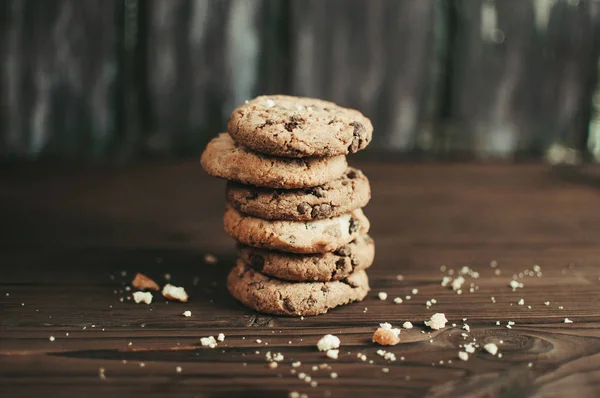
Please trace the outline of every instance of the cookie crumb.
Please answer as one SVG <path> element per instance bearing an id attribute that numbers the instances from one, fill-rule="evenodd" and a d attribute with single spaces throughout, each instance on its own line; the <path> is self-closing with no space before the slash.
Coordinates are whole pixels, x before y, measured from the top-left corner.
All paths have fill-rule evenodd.
<path id="1" fill-rule="evenodd" d="M 391 324 L 387 323 L 382 323 L 378 329 L 373 333 L 372 341 L 381 345 L 397 345 L 400 341 L 399 335 L 401 330 L 397 328 L 392 328 Z"/>
<path id="2" fill-rule="evenodd" d="M 379 292 L 378 295 L 379 299 L 382 300 L 382 301 L 387 299 L 388 295 L 386 292 Z"/>
<path id="3" fill-rule="evenodd" d="M 170 284 L 166 284 L 163 288 L 162 295 L 169 300 L 184 302 L 188 302 L 189 297 L 187 293 L 183 287 L 178 287 Z"/>
<path id="4" fill-rule="evenodd" d="M 432 315 L 429 321 L 425 321 L 425 326 L 427 326 L 434 330 L 438 330 L 445 327 L 445 326 L 448 321 L 446 318 L 444 313 L 437 313 L 433 315 Z"/>
<path id="5" fill-rule="evenodd" d="M 278 367 L 278 363 L 276 362 L 270 362 L 268 365 L 268 366 L 270 369 L 274 369 Z"/>
<path id="6" fill-rule="evenodd" d="M 496 344 L 492 343 L 487 343 L 489 344 L 485 344 L 483 348 L 489 353 L 492 355 L 496 355 L 498 352 L 498 347 Z"/>
<path id="7" fill-rule="evenodd" d="M 332 359 L 338 359 L 339 354 L 339 350 L 337 349 L 331 349 L 326 352 L 327 357 L 328 357 Z"/>
<path id="8" fill-rule="evenodd" d="M 399 273 L 396 277 L 397 280 L 400 281 L 404 280 L 404 276 L 400 274 Z"/>
<path id="9" fill-rule="evenodd" d="M 532 368 L 533 367 L 533 363 L 529 362 L 528 364 L 528 368 Z"/>
<path id="10" fill-rule="evenodd" d="M 177 373 L 181 373 L 182 371 L 182 367 L 178 366 L 177 366 L 175 370 L 176 370 Z"/>
<path id="11" fill-rule="evenodd" d="M 382 372 L 387 373 L 389 373 L 389 368 L 382 368 Z"/>
<path id="12" fill-rule="evenodd" d="M 418 294 L 419 290 L 415 288 L 412 289 L 412 294 L 414 295 Z"/>
<path id="13" fill-rule="evenodd" d="M 206 254 L 205 253 L 204 258 L 205 263 L 210 264 L 212 265 L 217 263 L 218 261 L 218 260 L 214 255 L 210 254 Z"/>
<path id="14" fill-rule="evenodd" d="M 517 288 L 523 288 L 524 286 L 524 284 L 513 279 L 509 282 L 509 286 L 513 289 L 514 292 Z"/>
<path id="15" fill-rule="evenodd" d="M 99 368 L 99 377 L 101 380 L 105 380 L 106 378 L 105 372 L 105 368 Z"/>
<path id="16" fill-rule="evenodd" d="M 339 348 L 340 344 L 340 342 L 339 338 L 333 335 L 329 334 L 327 334 L 319 340 L 317 344 L 317 348 L 321 351 L 328 351 L 330 350 Z"/>
<path id="17" fill-rule="evenodd" d="M 151 304 L 153 297 L 152 293 L 148 292 L 143 292 L 139 291 L 133 293 L 133 296 L 135 303 L 142 303 Z"/>
<path id="18" fill-rule="evenodd" d="M 334 379 L 338 377 L 338 374 L 334 372 L 333 371 L 330 375 L 331 378 Z"/>
<path id="19" fill-rule="evenodd" d="M 462 361 L 466 361 L 470 358 L 469 357 L 468 353 L 463 351 L 459 351 L 458 354 L 459 359 L 461 359 Z"/>
<path id="20" fill-rule="evenodd" d="M 146 289 L 155 291 L 159 291 L 160 289 L 159 285 L 153 280 L 147 276 L 141 273 L 137 273 L 134 278 L 131 284 L 135 288 L 141 290 L 146 290 Z"/>
<path id="21" fill-rule="evenodd" d="M 517 303 L 518 305 L 523 306 L 524 304 L 524 300 L 522 297 Z"/>
<path id="22" fill-rule="evenodd" d="M 464 345 L 464 348 L 467 353 L 471 354 L 475 352 L 475 347 L 473 343 L 469 343 Z"/>
<path id="23" fill-rule="evenodd" d="M 182 315 L 185 317 L 191 317 L 192 314 L 191 311 L 187 310 L 185 311 L 184 311 Z"/>
<path id="24" fill-rule="evenodd" d="M 217 341 L 222 342 L 225 340 L 225 335 L 223 333 L 219 333 L 217 337 Z"/>
<path id="25" fill-rule="evenodd" d="M 453 280 L 451 284 L 453 290 L 459 292 L 457 291 L 461 291 L 461 288 L 462 286 L 465 282 L 465 280 L 463 276 L 459 276 Z"/>
<path id="26" fill-rule="evenodd" d="M 50 342 L 54 342 L 55 341 L 55 337 L 54 336 L 50 336 L 49 339 Z"/>
<path id="27" fill-rule="evenodd" d="M 401 304 L 403 302 L 402 298 L 398 297 L 395 297 L 397 298 L 393 298 L 395 299 L 393 300 L 395 304 Z"/>
<path id="28" fill-rule="evenodd" d="M 203 346 L 207 346 L 211 348 L 215 348 L 217 345 L 217 343 L 213 335 L 208 337 L 204 337 L 200 339 L 201 345 Z"/>
<path id="29" fill-rule="evenodd" d="M 567 318 L 564 318 L 564 323 L 573 323 L 573 321 Z"/>
<path id="30" fill-rule="evenodd" d="M 294 362 L 292 363 L 292 367 L 296 368 L 301 366 L 301 362 L 299 361 Z"/>
<path id="31" fill-rule="evenodd" d="M 403 328 L 407 329 L 411 329 L 413 328 L 413 324 L 411 322 L 407 321 L 405 322 L 404 322 L 402 326 L 403 326 Z"/>

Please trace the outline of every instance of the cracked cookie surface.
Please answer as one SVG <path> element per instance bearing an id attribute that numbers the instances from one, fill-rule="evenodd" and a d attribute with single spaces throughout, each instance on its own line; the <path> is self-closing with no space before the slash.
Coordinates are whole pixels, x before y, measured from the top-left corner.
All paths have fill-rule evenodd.
<path id="1" fill-rule="evenodd" d="M 232 269 L 227 278 L 227 286 L 231 295 L 246 306 L 259 312 L 276 315 L 299 316 L 305 316 L 322 314 L 335 307 L 364 299 L 370 290 L 367 274 L 361 270 L 353 273 L 341 281 L 321 282 L 290 282 L 280 280 L 261 274 L 245 264 L 242 260 L 238 259 L 236 266 Z"/>
<path id="2" fill-rule="evenodd" d="M 365 148 L 371 141 L 373 128 L 370 120 L 357 110 L 341 107 L 332 102 L 311 98 L 280 95 L 258 97 L 237 108 L 232 112 L 228 124 L 228 131 L 234 140 L 255 151 L 280 156 L 299 158 L 311 156 L 333 156 L 354 153 Z"/>
<path id="3" fill-rule="evenodd" d="M 315 187 L 337 179 L 343 174 L 347 167 L 346 159 L 344 155 L 326 158 L 316 158 L 296 159 L 268 156 L 253 152 L 242 146 L 235 143 L 227 133 L 222 133 L 210 141 L 201 157 L 201 163 L 206 172 L 213 176 L 242 183 L 263 187 L 289 189 Z"/>
<path id="4" fill-rule="evenodd" d="M 306 281 L 319 281 L 324 282 L 340 280 L 344 279 L 356 271 L 367 269 L 373 263 L 375 252 L 375 246 L 373 240 L 367 235 L 361 235 L 351 242 L 343 246 L 334 252 L 318 254 L 297 254 L 256 248 L 239 244 L 238 250 L 239 258 L 255 270 L 263 274 L 279 279 L 299 282 Z"/>
<path id="5" fill-rule="evenodd" d="M 347 244 L 359 236 L 367 233 L 370 225 L 362 210 L 358 209 L 334 218 L 304 222 L 296 221 L 265 220 L 243 214 L 227 204 L 224 216 L 224 227 L 226 232 L 237 241 L 246 245 L 255 247 L 294 253 L 322 253 L 335 251 Z"/>
<path id="6" fill-rule="evenodd" d="M 320 186 L 302 189 L 294 189 L 290 190 L 261 188 L 229 182 L 227 186 L 227 201 L 232 206 L 243 213 L 267 220 L 307 221 L 335 217 L 366 206 L 370 199 L 371 195 L 369 182 L 366 176 L 359 170 L 349 167 L 340 178 Z"/>

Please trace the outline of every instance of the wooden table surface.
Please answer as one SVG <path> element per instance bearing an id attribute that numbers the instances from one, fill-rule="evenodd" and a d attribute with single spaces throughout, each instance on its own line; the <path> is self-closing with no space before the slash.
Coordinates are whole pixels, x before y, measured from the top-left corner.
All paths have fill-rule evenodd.
<path id="1" fill-rule="evenodd" d="M 223 280 L 235 257 L 233 241 L 223 233 L 221 217 L 224 205 L 224 182 L 206 176 L 196 163 L 80 169 L 35 166 L 3 168 L 0 178 L 0 396 L 112 396 L 287 397 L 292 390 L 314 397 L 389 396 L 600 396 L 600 168 L 556 169 L 541 165 L 410 164 L 355 162 L 372 180 L 373 199 L 365 211 L 371 222 L 377 249 L 375 265 L 369 270 L 372 290 L 365 301 L 334 310 L 325 315 L 301 319 L 259 315 L 238 304 L 227 294 Z M 125 289 L 135 272 L 143 272 L 162 283 L 167 272 L 174 284 L 185 286 L 192 299 L 186 304 L 156 300 L 152 305 L 134 304 Z M 393 363 L 379 356 L 370 336 L 382 321 L 398 326 L 410 320 L 416 328 L 401 332 L 401 344 L 388 348 L 398 359 Z M 479 279 L 467 276 L 461 295 L 439 284 L 443 276 L 466 266 L 479 273 Z M 329 359 L 316 349 L 316 342 L 327 333 L 337 334 L 342 343 L 339 360 Z M 480 345 L 494 341 L 500 347 L 501 359 L 478 348 L 466 362 L 457 358 L 462 344 L 475 340 Z M 431 331 L 422 322 L 438 311 L 451 321 L 444 330 Z M 225 333 L 226 340 L 214 349 L 199 346 L 200 337 Z M 285 358 L 276 369 L 267 368 L 266 352 L 281 352 Z M 514 291 L 508 286 L 515 273 L 525 286 Z M 315 388 L 298 377 L 301 371 L 319 384 Z M 205 264 L 204 254 L 216 255 L 218 264 Z M 388 300 L 378 300 L 378 292 L 387 292 Z M 430 309 L 424 304 L 431 299 L 438 301 Z M 542 268 L 539 277 L 532 269 L 535 264 Z M 403 297 L 403 304 L 393 304 L 394 297 Z M 184 309 L 193 312 L 189 319 L 182 316 Z M 324 363 L 329 367 L 312 369 Z"/>

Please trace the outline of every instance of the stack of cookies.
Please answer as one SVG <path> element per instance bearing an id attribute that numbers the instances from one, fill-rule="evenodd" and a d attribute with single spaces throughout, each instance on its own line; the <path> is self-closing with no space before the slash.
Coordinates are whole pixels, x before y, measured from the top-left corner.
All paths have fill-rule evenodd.
<path id="1" fill-rule="evenodd" d="M 348 167 L 346 155 L 363 149 L 369 144 L 372 134 L 372 123 L 358 111 L 340 107 L 333 103 L 316 99 L 285 96 L 260 96 L 233 110 L 228 125 L 228 133 L 222 133 L 208 144 L 201 158 L 202 167 L 211 175 L 228 180 L 224 224 L 226 232 L 238 242 L 238 258 L 226 281 L 230 293 L 244 305 L 263 313 L 296 316 L 324 314 L 328 309 L 364 299 L 370 289 L 365 269 L 372 264 L 374 256 L 374 242 L 368 235 L 369 222 L 361 210 L 370 200 L 369 181 L 360 170 Z"/>

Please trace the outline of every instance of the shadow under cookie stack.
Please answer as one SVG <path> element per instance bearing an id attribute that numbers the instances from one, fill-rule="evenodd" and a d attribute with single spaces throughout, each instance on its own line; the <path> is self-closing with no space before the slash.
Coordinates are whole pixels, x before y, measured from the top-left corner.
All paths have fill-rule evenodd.
<path id="1" fill-rule="evenodd" d="M 370 201 L 370 182 L 361 171 L 347 166 L 346 155 L 364 149 L 372 139 L 372 123 L 358 111 L 340 107 L 333 103 L 316 99 L 285 96 L 260 96 L 233 110 L 228 123 L 228 133 L 221 133 L 208 144 L 201 158 L 201 164 L 210 175 L 228 180 L 224 224 L 226 232 L 238 242 L 238 259 L 227 279 L 228 290 L 242 304 L 257 311 L 270 314 L 294 316 L 317 315 L 335 307 L 364 299 L 370 289 L 365 269 L 372 265 L 374 257 L 374 243 L 368 234 L 370 224 L 361 209 Z"/>

